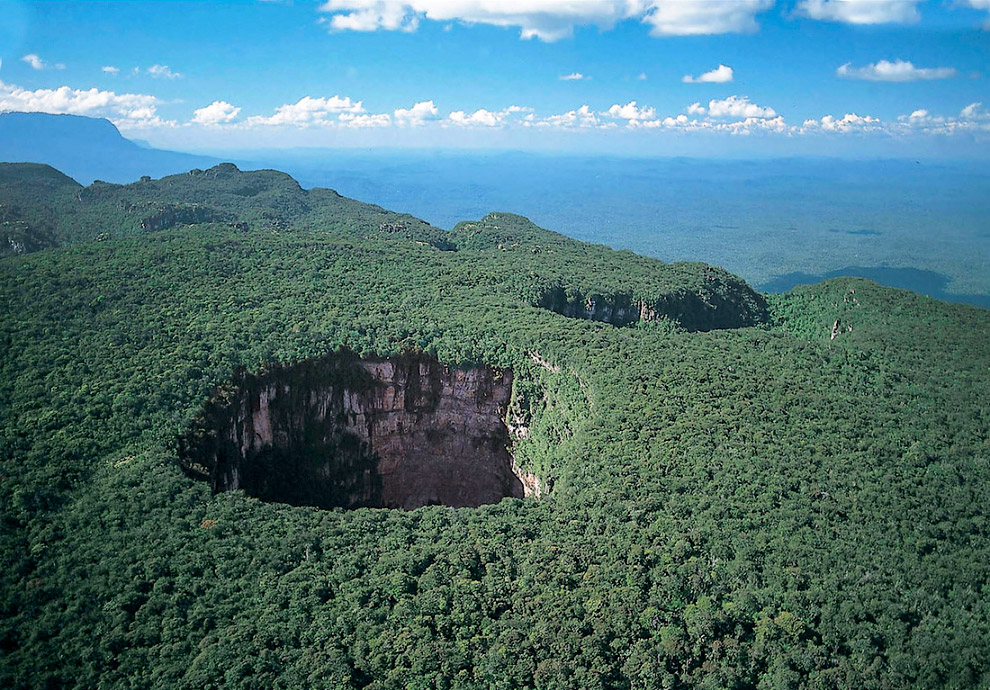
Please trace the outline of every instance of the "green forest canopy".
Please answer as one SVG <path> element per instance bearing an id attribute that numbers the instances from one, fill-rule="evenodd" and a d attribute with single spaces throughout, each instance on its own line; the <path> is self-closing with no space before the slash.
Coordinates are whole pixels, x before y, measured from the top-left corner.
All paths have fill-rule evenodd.
<path id="1" fill-rule="evenodd" d="M 317 189 L 305 191 L 281 172 L 240 172 L 231 165 L 127 185 L 79 185 L 44 165 L 0 165 L 0 212 L 7 258 L 0 260 L 0 500 L 3 512 L 0 573 L 0 687 L 168 688 L 837 688 L 976 687 L 990 684 L 990 545 L 987 518 L 990 447 L 990 313 L 847 277 L 765 298 L 726 272 L 697 263 L 669 264 L 564 238 L 510 214 L 496 213 L 450 231 Z M 515 400 L 532 433 L 512 449 L 518 463 L 553 486 L 549 495 L 468 509 L 328 510 L 263 502 L 238 492 L 216 494 L 179 470 L 176 442 L 215 389 L 236 371 L 321 357 L 342 347 L 378 357 L 423 350 L 452 365 L 486 364 L 515 371 Z"/>

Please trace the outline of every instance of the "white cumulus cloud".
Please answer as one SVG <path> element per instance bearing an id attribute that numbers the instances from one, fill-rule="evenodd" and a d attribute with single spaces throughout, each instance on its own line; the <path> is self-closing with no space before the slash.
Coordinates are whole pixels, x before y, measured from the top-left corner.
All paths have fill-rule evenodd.
<path id="1" fill-rule="evenodd" d="M 721 64 L 716 68 L 695 77 L 690 75 L 686 75 L 681 79 L 685 83 L 728 83 L 733 81 L 733 69 L 727 65 Z"/>
<path id="2" fill-rule="evenodd" d="M 449 120 L 457 125 L 466 126 L 477 125 L 491 127 L 499 126 L 500 121 L 496 113 L 485 109 L 478 109 L 474 113 L 468 114 L 464 111 L 454 111 L 449 114 Z"/>
<path id="3" fill-rule="evenodd" d="M 418 126 L 429 120 L 437 119 L 438 110 L 433 101 L 426 101 L 418 102 L 408 109 L 399 108 L 394 111 L 394 117 L 397 124 L 401 126 Z"/>
<path id="4" fill-rule="evenodd" d="M 175 125 L 174 121 L 165 121 L 158 116 L 156 109 L 160 102 L 156 97 L 144 94 L 121 94 L 97 89 L 79 90 L 64 86 L 54 89 L 29 90 L 0 81 L 0 112 L 9 111 L 40 112 L 56 114 L 74 114 L 95 117 L 105 117 L 121 128 L 143 128 Z"/>
<path id="5" fill-rule="evenodd" d="M 529 116 L 523 122 L 524 126 L 544 128 L 554 128 L 567 130 L 574 129 L 586 129 L 614 127 L 614 123 L 603 124 L 597 115 L 586 103 L 579 108 L 560 114 L 552 115 L 541 118 Z"/>
<path id="6" fill-rule="evenodd" d="M 841 118 L 837 118 L 831 115 L 825 115 L 819 120 L 807 120 L 803 123 L 802 132 L 810 132 L 819 131 L 824 132 L 845 133 L 879 131 L 883 131 L 883 125 L 880 119 L 872 116 L 860 116 L 854 113 L 847 113 Z"/>
<path id="7" fill-rule="evenodd" d="M 348 97 L 342 97 L 336 95 L 329 98 L 305 96 L 293 104 L 285 104 L 278 107 L 273 115 L 268 117 L 260 116 L 253 116 L 247 119 L 247 125 L 252 126 L 258 125 L 265 126 L 285 126 L 306 127 L 314 125 L 325 125 L 335 123 L 333 116 L 338 116 L 343 113 L 358 114 L 365 112 L 361 101 L 354 102 Z"/>
<path id="8" fill-rule="evenodd" d="M 532 108 L 516 105 L 512 105 L 500 111 L 492 111 L 482 108 L 469 114 L 464 111 L 453 111 L 448 116 L 448 121 L 459 126 L 499 127 L 507 123 L 512 116 L 532 112 Z M 519 118 L 512 118 L 514 122 Z"/>
<path id="9" fill-rule="evenodd" d="M 629 3 L 645 6 L 647 10 L 642 21 L 651 26 L 651 34 L 655 36 L 684 35 L 706 35 L 730 33 L 754 33 L 759 27 L 754 16 L 773 7 L 775 0 L 653 0 L 645 3 Z"/>
<path id="10" fill-rule="evenodd" d="M 990 132 L 990 113 L 982 108 L 982 104 L 977 102 L 964 107 L 957 116 L 948 116 L 931 114 L 927 109 L 918 109 L 907 115 L 898 116 L 894 132 L 901 134 L 919 134 L 945 136 L 961 133 L 972 135 L 977 134 L 983 136 Z"/>
<path id="11" fill-rule="evenodd" d="M 354 128 L 370 128 L 385 127 L 391 125 L 391 119 L 389 115 L 385 113 L 377 114 L 357 114 L 345 112 L 338 115 L 338 121 L 342 126 Z"/>
<path id="12" fill-rule="evenodd" d="M 208 106 L 195 110 L 192 120 L 193 123 L 208 126 L 215 126 L 231 122 L 236 118 L 242 108 L 236 107 L 231 104 L 224 101 L 215 101 Z"/>
<path id="13" fill-rule="evenodd" d="M 951 67 L 920 68 L 915 67 L 911 61 L 898 60 L 892 61 L 883 60 L 861 67 L 853 67 L 850 62 L 842 65 L 836 70 L 837 76 L 844 78 L 871 81 L 904 82 L 943 79 L 954 77 L 957 73 L 956 69 Z"/>
<path id="14" fill-rule="evenodd" d="M 326 0 L 318 10 L 326 15 L 322 21 L 333 31 L 415 31 L 422 20 L 519 28 L 521 38 L 554 41 L 572 36 L 575 26 L 593 26 L 606 31 L 620 21 L 632 19 L 650 26 L 653 36 L 694 35 L 751 32 L 759 29 L 754 15 L 772 8 L 775 0 Z"/>
<path id="15" fill-rule="evenodd" d="M 560 76 L 559 79 L 565 81 L 589 80 L 592 78 L 590 76 L 586 76 L 579 72 L 574 72 L 569 74 Z"/>
<path id="16" fill-rule="evenodd" d="M 917 7 L 921 0 L 801 0 L 797 6 L 797 11 L 805 16 L 818 20 L 863 25 L 894 23 L 906 24 L 920 21 L 920 14 Z"/>
<path id="17" fill-rule="evenodd" d="M 101 71 L 108 74 L 115 75 L 119 73 L 119 68 L 115 66 L 107 65 L 101 68 Z"/>
<path id="18" fill-rule="evenodd" d="M 760 106 L 750 102 L 748 97 L 733 96 L 720 100 L 711 100 L 708 105 L 708 112 L 711 117 L 774 118 L 777 114 L 773 108 Z"/>
<path id="19" fill-rule="evenodd" d="M 637 120 L 650 120 L 655 119 L 656 115 L 655 108 L 651 107 L 640 108 L 635 100 L 624 105 L 614 104 L 608 110 L 602 114 L 616 119 Z"/>
<path id="20" fill-rule="evenodd" d="M 412 32 L 418 28 L 419 20 L 413 8 L 401 2 L 372 0 L 329 0 L 320 7 L 321 12 L 330 13 L 327 23 L 333 31 L 350 31 L 367 32 L 381 30 Z"/>

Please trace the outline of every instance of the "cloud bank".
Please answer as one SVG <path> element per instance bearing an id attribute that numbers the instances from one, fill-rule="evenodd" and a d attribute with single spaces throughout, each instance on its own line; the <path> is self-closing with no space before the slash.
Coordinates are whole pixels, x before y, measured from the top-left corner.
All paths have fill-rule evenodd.
<path id="1" fill-rule="evenodd" d="M 759 29 L 755 16 L 773 7 L 774 0 L 505 0 L 498 2 L 486 0 L 327 0 L 318 9 L 324 16 L 322 21 L 332 31 L 416 31 L 423 20 L 487 25 L 518 29 L 520 38 L 551 42 L 572 36 L 575 28 L 593 26 L 605 31 L 626 20 L 635 20 L 650 27 L 650 33 L 655 36 L 703 35 L 730 33 L 751 33 Z"/>

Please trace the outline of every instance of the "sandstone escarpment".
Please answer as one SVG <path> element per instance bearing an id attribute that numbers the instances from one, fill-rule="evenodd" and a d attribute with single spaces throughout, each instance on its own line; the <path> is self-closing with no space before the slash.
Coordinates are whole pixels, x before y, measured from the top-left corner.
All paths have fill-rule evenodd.
<path id="1" fill-rule="evenodd" d="M 511 439 L 504 420 L 512 391 L 512 373 L 483 366 L 470 369 L 449 368 L 425 353 L 365 360 L 348 351 L 320 359 L 252 374 L 242 372 L 208 404 L 194 430 L 180 440 L 180 458 L 187 471 L 210 481 L 214 492 L 238 489 L 264 500 L 332 508 L 382 507 L 410 509 L 433 504 L 472 507 L 530 493 L 539 481 L 534 477 L 515 473 L 509 449 Z"/>
<path id="2" fill-rule="evenodd" d="M 642 321 L 670 320 L 688 331 L 704 331 L 745 327 L 765 322 L 768 313 L 765 299 L 742 281 L 722 271 L 708 268 L 702 272 L 700 285 L 674 290 L 649 299 L 636 297 L 630 292 L 592 292 L 556 285 L 544 288 L 535 301 L 535 305 L 568 317 L 605 322 L 617 326 L 627 326 Z"/>

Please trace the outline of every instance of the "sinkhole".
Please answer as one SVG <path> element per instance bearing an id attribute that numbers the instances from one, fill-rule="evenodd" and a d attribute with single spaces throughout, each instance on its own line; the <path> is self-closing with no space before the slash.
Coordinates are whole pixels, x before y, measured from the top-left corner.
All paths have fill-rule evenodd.
<path id="1" fill-rule="evenodd" d="M 448 367 L 430 355 L 417 353 L 385 358 L 362 358 L 348 350 L 321 358 L 255 372 L 238 371 L 230 383 L 218 389 L 187 433 L 179 439 L 180 464 L 189 474 L 209 482 L 214 493 L 239 489 L 261 500 L 326 508 L 391 508 L 412 509 L 428 505 L 475 507 L 510 497 L 523 497 L 540 487 L 537 478 L 515 469 L 511 453 L 511 436 L 504 420 L 512 391 L 512 371 L 483 366 L 466 369 Z"/>

